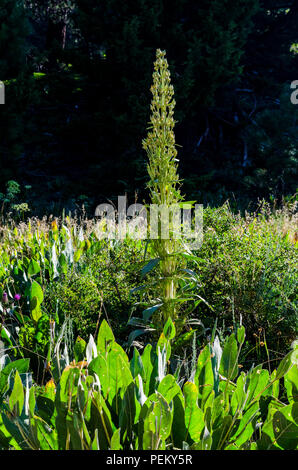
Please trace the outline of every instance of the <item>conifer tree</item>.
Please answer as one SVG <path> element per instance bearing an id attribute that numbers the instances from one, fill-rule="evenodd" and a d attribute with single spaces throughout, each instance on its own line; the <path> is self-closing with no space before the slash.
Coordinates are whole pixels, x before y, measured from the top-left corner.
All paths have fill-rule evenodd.
<path id="1" fill-rule="evenodd" d="M 218 91 L 229 87 L 240 79 L 242 72 L 242 65 L 247 37 L 252 28 L 252 18 L 257 9 L 259 0 L 201 0 L 197 2 L 188 0 L 137 0 L 124 2 L 119 0 L 78 0 L 75 15 L 76 26 L 80 29 L 83 40 L 82 56 L 77 62 L 82 64 L 82 72 L 88 76 L 88 87 L 93 86 L 89 107 L 96 103 L 96 135 L 92 142 L 98 142 L 98 135 L 107 135 L 111 129 L 118 133 L 111 146 L 110 138 L 99 142 L 97 155 L 103 154 L 109 158 L 113 167 L 114 181 L 121 181 L 121 188 L 133 187 L 140 192 L 146 177 L 144 161 L 136 144 L 139 134 L 144 135 L 144 124 L 147 120 L 148 96 L 144 91 L 149 89 L 151 78 L 151 64 L 157 48 L 166 49 L 171 59 L 170 66 L 177 104 L 177 134 L 182 147 L 183 163 L 180 171 L 186 174 L 191 166 L 192 176 L 206 174 L 208 182 L 210 168 L 221 166 L 223 159 L 222 152 L 211 149 L 203 159 L 199 155 L 200 163 L 192 164 L 198 150 L 203 150 L 196 145 L 206 130 L 205 124 L 210 119 L 209 108 L 212 107 L 211 120 L 216 114 L 218 103 L 222 117 L 222 102 L 215 102 Z M 217 121 L 211 137 L 217 138 L 218 126 Z M 97 102 L 101 104 L 98 110 Z"/>
<path id="2" fill-rule="evenodd" d="M 26 64 L 26 55 L 27 51 L 26 40 L 29 29 L 29 24 L 26 17 L 22 0 L 1 0 L 0 5 L 0 81 L 5 82 L 5 105 L 0 106 L 0 166 L 1 170 L 0 177 L 0 184 L 5 185 L 9 179 L 18 179 L 19 164 L 19 156 L 23 150 L 26 120 L 24 114 L 29 104 L 32 103 L 31 96 L 33 88 Z"/>
<path id="3" fill-rule="evenodd" d="M 4 80 L 16 78 L 21 73 L 25 66 L 26 62 L 26 38 L 29 28 L 22 0 L 1 0 L 0 7 L 0 80 Z"/>

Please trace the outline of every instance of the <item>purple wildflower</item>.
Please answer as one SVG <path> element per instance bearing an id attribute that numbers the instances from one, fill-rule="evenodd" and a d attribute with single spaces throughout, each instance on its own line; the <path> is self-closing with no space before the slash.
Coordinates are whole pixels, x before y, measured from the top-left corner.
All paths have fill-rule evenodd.
<path id="1" fill-rule="evenodd" d="M 8 296 L 6 292 L 4 292 L 3 295 L 2 299 L 2 303 L 5 304 L 9 303 Z"/>
<path id="2" fill-rule="evenodd" d="M 15 300 L 19 301 L 21 299 L 21 295 L 20 294 L 16 294 L 14 297 Z"/>

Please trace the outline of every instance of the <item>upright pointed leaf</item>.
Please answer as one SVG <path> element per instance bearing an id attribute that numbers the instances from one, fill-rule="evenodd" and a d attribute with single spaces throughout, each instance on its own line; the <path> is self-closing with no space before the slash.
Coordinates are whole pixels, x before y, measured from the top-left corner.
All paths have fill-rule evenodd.
<path id="1" fill-rule="evenodd" d="M 115 341 L 115 338 L 113 333 L 110 327 L 106 321 L 105 319 L 104 319 L 101 324 L 99 330 L 97 340 L 97 345 L 98 351 L 104 355 L 105 355 L 108 349 L 109 345 Z"/>
<path id="2" fill-rule="evenodd" d="M 234 334 L 231 334 L 225 344 L 224 347 L 221 360 L 220 368 L 219 373 L 223 376 L 229 380 L 234 380 L 238 373 L 237 352 L 237 342 Z"/>
<path id="3" fill-rule="evenodd" d="M 195 374 L 194 381 L 197 387 L 198 391 L 198 403 L 199 407 L 203 409 L 205 403 L 213 389 L 214 385 L 214 378 L 211 357 L 209 346 L 207 345 L 201 352 L 198 358 L 197 366 Z"/>
<path id="4" fill-rule="evenodd" d="M 198 399 L 198 389 L 196 385 L 190 382 L 186 382 L 183 388 L 183 392 L 185 399 L 185 425 L 187 430 L 187 434 L 185 437 L 185 441 L 190 436 L 192 440 L 196 442 L 200 440 L 202 432 L 205 426 L 204 420 L 204 416 L 203 411 L 199 408 L 197 403 Z"/>

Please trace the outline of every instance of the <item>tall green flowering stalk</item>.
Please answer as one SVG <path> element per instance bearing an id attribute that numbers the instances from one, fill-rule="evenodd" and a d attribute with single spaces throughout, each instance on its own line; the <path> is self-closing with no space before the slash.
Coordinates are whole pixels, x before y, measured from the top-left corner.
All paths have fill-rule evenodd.
<path id="1" fill-rule="evenodd" d="M 151 203 L 161 207 L 169 208 L 178 204 L 183 200 L 179 188 L 179 177 L 177 171 L 177 152 L 175 144 L 174 125 L 174 109 L 175 105 L 174 90 L 171 84 L 170 73 L 165 52 L 157 50 L 153 76 L 153 83 L 151 90 L 153 97 L 151 104 L 150 130 L 146 138 L 143 142 L 143 147 L 147 153 L 149 162 L 147 167 L 150 178 L 148 185 L 151 197 Z M 162 301 L 161 314 L 155 314 L 155 320 L 164 323 L 170 316 L 173 320 L 177 318 L 176 298 L 177 282 L 176 276 L 178 261 L 176 254 L 179 247 L 179 240 L 173 238 L 173 213 L 169 214 L 169 238 L 163 239 L 159 234 L 157 239 L 152 240 L 152 250 L 155 257 L 160 259 L 159 267 L 161 276 L 159 297 Z M 158 213 L 159 227 L 161 226 L 163 215 Z"/>

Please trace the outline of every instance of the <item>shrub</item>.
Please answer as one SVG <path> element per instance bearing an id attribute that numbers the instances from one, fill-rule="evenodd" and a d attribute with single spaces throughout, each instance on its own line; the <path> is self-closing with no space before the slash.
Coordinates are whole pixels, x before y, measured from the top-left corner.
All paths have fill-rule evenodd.
<path id="1" fill-rule="evenodd" d="M 103 240 L 92 250 L 82 257 L 75 271 L 69 270 L 67 274 L 60 279 L 49 284 L 46 295 L 47 309 L 54 312 L 57 308 L 62 322 L 67 316 L 73 319 L 76 332 L 82 337 L 88 340 L 90 334 L 95 335 L 99 319 L 102 315 L 107 318 L 117 334 L 124 341 L 128 333 L 127 322 L 135 299 L 130 296 L 130 291 L 137 285 L 138 277 L 136 267 L 142 260 L 144 248 L 142 243 L 127 239 L 120 243 L 116 241 L 110 242 Z"/>
<path id="2" fill-rule="evenodd" d="M 215 317 L 219 318 L 221 324 L 233 327 L 242 319 L 246 326 L 249 341 L 252 346 L 257 338 L 263 345 L 267 344 L 273 356 L 287 348 L 297 335 L 298 320 L 297 311 L 297 246 L 293 230 L 297 216 L 289 214 L 285 207 L 283 211 L 272 213 L 265 208 L 258 214 L 245 216 L 233 215 L 227 205 L 214 210 L 209 208 L 204 212 L 204 241 L 201 249 L 192 260 L 192 268 L 196 274 L 196 283 L 192 286 L 212 305 L 213 311 L 201 302 L 197 315 L 208 324 L 213 324 Z M 262 357 L 267 357 L 264 346 Z M 259 328 L 263 333 L 259 336 Z"/>
<path id="3" fill-rule="evenodd" d="M 54 312 L 57 310 L 61 321 L 68 317 L 73 319 L 75 329 L 77 333 L 84 338 L 88 338 L 90 334 L 96 333 L 96 326 L 101 314 L 101 296 L 96 284 L 92 278 L 82 275 L 73 275 L 69 274 L 60 281 L 50 283 L 47 287 L 47 294 L 46 296 L 47 308 Z"/>

